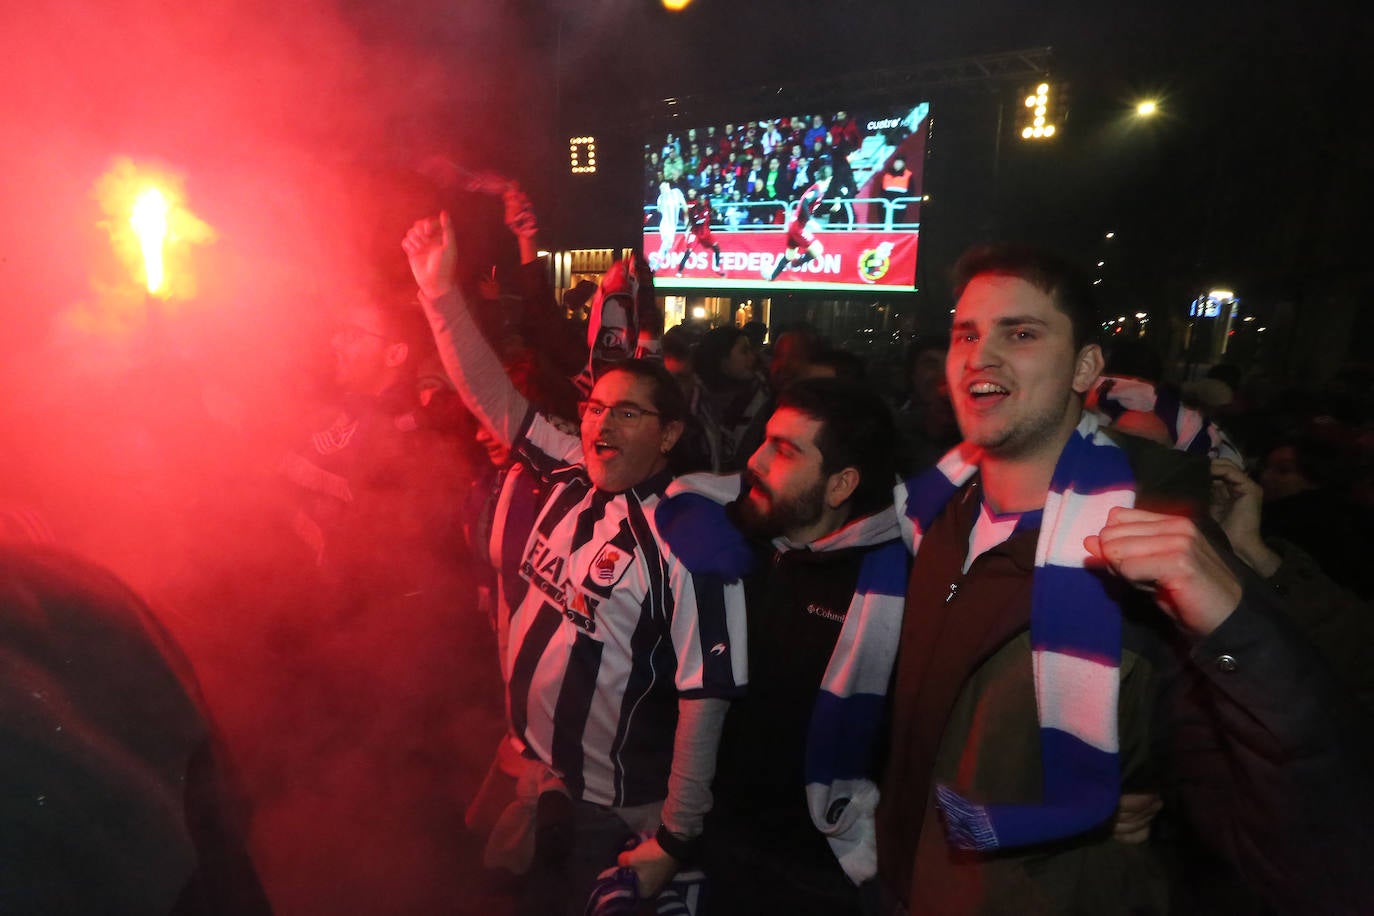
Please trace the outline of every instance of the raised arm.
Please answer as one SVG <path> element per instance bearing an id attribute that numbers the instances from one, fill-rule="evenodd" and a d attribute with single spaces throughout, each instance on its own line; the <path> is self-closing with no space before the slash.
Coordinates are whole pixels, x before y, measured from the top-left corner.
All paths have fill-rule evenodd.
<path id="1" fill-rule="evenodd" d="M 415 223 L 401 242 L 419 289 L 419 297 L 428 319 L 444 366 L 469 411 L 497 438 L 508 447 L 514 445 L 530 411 L 530 404 L 512 385 L 495 353 L 480 332 L 453 280 L 457 248 L 450 218 L 445 211 L 438 219 L 426 218 Z"/>
<path id="2" fill-rule="evenodd" d="M 546 264 L 539 254 L 537 241 L 538 221 L 528 197 L 513 183 L 504 195 L 505 223 L 517 240 L 521 262 L 517 289 L 523 301 L 521 332 L 533 346 L 538 358 L 548 362 L 560 374 L 568 389 L 572 390 L 570 379 L 578 373 L 586 362 L 587 355 L 583 332 L 566 318 L 549 281 Z"/>

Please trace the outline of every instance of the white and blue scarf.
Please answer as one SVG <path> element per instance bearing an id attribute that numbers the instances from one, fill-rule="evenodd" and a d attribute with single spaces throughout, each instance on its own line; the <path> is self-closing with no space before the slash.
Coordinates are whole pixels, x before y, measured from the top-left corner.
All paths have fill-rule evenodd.
<path id="1" fill-rule="evenodd" d="M 855 592 L 819 688 L 810 724 L 803 770 L 808 807 L 813 823 L 826 839 L 845 873 L 858 885 L 877 873 L 875 814 L 879 793 L 875 780 L 877 745 L 887 712 L 887 691 L 899 639 L 909 561 L 892 508 L 854 520 L 835 532 L 808 545 L 793 545 L 781 538 L 773 542 L 779 550 L 804 549 L 820 552 L 871 546 L 862 560 Z M 736 578 L 748 573 L 753 553 L 725 515 L 722 506 L 738 497 L 741 487 L 740 475 L 690 474 L 675 480 L 655 513 L 659 530 L 674 552 L 693 572 L 708 571 Z"/>
<path id="2" fill-rule="evenodd" d="M 1135 496 L 1133 475 L 1126 454 L 1101 431 L 1094 415 L 1085 413 L 1059 456 L 1046 499 L 1037 543 L 1031 597 L 1030 627 L 1043 776 L 1043 799 L 1036 804 L 996 804 L 970 800 L 946 784 L 936 786 L 936 800 L 944 815 L 950 844 L 963 849 L 988 850 L 1021 846 L 1069 837 L 1097 827 L 1114 813 L 1120 793 L 1118 705 L 1122 617 L 1106 574 L 1088 567 L 1084 538 L 1100 532 L 1112 507 L 1133 507 Z M 919 550 L 923 535 L 948 503 L 977 472 L 978 449 L 966 443 L 947 454 L 935 467 L 897 487 L 896 504 L 903 535 L 913 554 Z"/>
<path id="3" fill-rule="evenodd" d="M 1174 393 L 1144 380 L 1119 376 L 1103 376 L 1089 395 L 1087 407 L 1104 423 L 1114 423 L 1127 411 L 1139 411 L 1154 414 L 1164 425 L 1171 439 L 1170 446 L 1179 451 L 1211 458 L 1225 458 L 1243 466 L 1244 458 L 1222 429 L 1201 412 L 1182 403 Z"/>

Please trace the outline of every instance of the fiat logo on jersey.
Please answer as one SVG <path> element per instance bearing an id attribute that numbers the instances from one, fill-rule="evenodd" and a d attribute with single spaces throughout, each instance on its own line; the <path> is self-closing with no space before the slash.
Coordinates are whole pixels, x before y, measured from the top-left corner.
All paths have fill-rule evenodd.
<path id="1" fill-rule="evenodd" d="M 891 267 L 891 257 L 894 243 L 884 241 L 875 248 L 864 250 L 860 255 L 857 262 L 857 268 L 860 276 L 865 282 L 874 283 L 882 279 L 888 272 Z"/>

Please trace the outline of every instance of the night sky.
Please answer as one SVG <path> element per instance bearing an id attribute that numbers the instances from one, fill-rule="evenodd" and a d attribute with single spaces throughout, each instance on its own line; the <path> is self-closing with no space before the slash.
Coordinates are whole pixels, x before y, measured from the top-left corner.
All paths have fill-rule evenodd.
<path id="1" fill-rule="evenodd" d="M 1167 277 L 1184 289 L 1221 281 L 1278 296 L 1295 296 L 1316 277 L 1364 269 L 1372 188 L 1368 104 L 1361 96 L 1360 49 L 1369 32 L 1367 17 L 1297 3 L 1075 3 L 750 2 L 698 0 L 678 15 L 651 8 L 603 19 L 618 22 L 622 39 L 602 44 L 594 59 L 566 69 L 566 107 L 591 112 L 635 98 L 700 94 L 721 97 L 742 86 L 775 85 L 1025 48 L 1053 48 L 1052 83 L 1065 89 L 1060 138 L 1035 150 L 1005 135 L 995 212 L 956 232 L 1040 237 L 1086 257 L 1107 228 L 1119 233 L 1112 282 L 1120 292 Z M 1150 123 L 1132 121 L 1130 110 L 1143 97 L 1159 98 L 1163 114 Z M 589 39 L 606 26 L 571 13 Z M 947 174 L 959 165 L 935 161 L 930 169 Z M 1014 87 L 1005 94 L 1014 106 L 1020 95 Z"/>
<path id="2" fill-rule="evenodd" d="M 678 14 L 649 3 L 564 4 L 557 112 L 565 131 L 553 141 L 549 161 L 559 161 L 565 136 L 596 126 L 631 146 L 643 106 L 668 97 L 688 97 L 701 111 L 763 116 L 782 112 L 734 110 L 730 101 L 768 85 L 805 111 L 806 85 L 848 75 L 1028 48 L 1052 48 L 1051 83 L 1060 91 L 1059 136 L 1050 144 L 1022 143 L 1009 123 L 993 170 L 996 101 L 974 92 L 935 93 L 936 130 L 943 136 L 927 165 L 927 189 L 938 198 L 923 214 L 923 263 L 919 278 L 933 312 L 948 304 L 943 272 L 968 243 L 992 239 L 1031 239 L 1054 246 L 1089 267 L 1105 259 L 1100 294 L 1110 307 L 1181 312 L 1200 289 L 1235 288 L 1260 315 L 1288 323 L 1301 338 L 1282 370 L 1302 374 L 1312 359 L 1330 368 L 1330 353 L 1364 328 L 1363 304 L 1372 286 L 1367 254 L 1374 240 L 1367 215 L 1374 207 L 1374 155 L 1361 57 L 1370 34 L 1369 19 L 1347 8 L 1293 3 L 1070 3 L 752 2 L 697 0 Z M 616 244 L 633 228 L 582 204 L 575 181 L 554 191 L 583 210 L 556 223 L 569 246 Z M 1141 98 L 1158 98 L 1162 113 L 1149 122 L 1131 117 Z M 995 95 L 1013 114 L 1024 87 L 1001 85 Z M 610 196 L 615 182 L 604 176 L 592 196 Z M 623 165 L 608 151 L 608 172 Z"/>

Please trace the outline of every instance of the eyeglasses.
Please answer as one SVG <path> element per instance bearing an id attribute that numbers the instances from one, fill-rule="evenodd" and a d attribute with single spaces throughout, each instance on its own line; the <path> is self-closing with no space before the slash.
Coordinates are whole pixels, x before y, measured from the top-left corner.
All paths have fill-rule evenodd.
<path id="1" fill-rule="evenodd" d="M 623 403 L 614 405 L 607 405 L 595 400 L 585 400 L 579 402 L 579 415 L 584 421 L 588 418 L 598 419 L 609 413 L 618 423 L 627 427 L 632 427 L 637 425 L 645 415 L 660 416 L 659 412 L 642 408 L 632 404 Z"/>
<path id="2" fill-rule="evenodd" d="M 341 344 L 350 345 L 358 343 L 366 337 L 373 337 L 390 343 L 392 339 L 385 335 L 370 331 L 356 325 L 349 324 L 336 327 L 333 333 L 333 340 Z"/>

